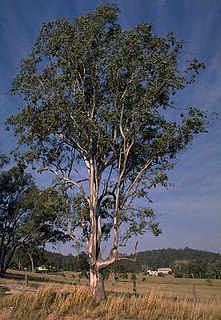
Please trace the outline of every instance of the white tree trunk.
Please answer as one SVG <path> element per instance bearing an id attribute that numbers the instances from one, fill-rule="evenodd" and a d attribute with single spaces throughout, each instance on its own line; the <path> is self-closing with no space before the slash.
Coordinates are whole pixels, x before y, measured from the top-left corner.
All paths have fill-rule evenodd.
<path id="1" fill-rule="evenodd" d="M 31 262 L 31 267 L 33 274 L 35 272 L 34 261 L 31 253 L 29 252 L 27 252 Z"/>
<path id="2" fill-rule="evenodd" d="M 98 271 L 91 269 L 90 270 L 90 286 L 92 293 L 94 299 L 96 303 L 98 303 L 106 298 L 104 284 L 103 278 L 102 274 Z"/>

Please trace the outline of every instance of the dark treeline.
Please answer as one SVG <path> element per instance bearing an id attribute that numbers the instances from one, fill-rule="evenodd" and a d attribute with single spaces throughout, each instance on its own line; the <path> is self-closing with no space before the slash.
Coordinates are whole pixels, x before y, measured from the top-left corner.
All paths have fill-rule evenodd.
<path id="1" fill-rule="evenodd" d="M 170 267 L 179 262 L 184 261 L 182 262 L 193 261 L 198 261 L 200 260 L 204 262 L 212 263 L 216 261 L 221 259 L 221 255 L 218 253 L 214 253 L 206 251 L 200 250 L 191 249 L 187 247 L 183 249 L 170 249 L 172 248 L 165 249 L 151 250 L 138 253 L 138 260 L 140 264 L 149 265 L 150 269 L 154 270 L 163 267 Z"/>
<path id="2" fill-rule="evenodd" d="M 21 247 L 15 254 L 13 260 L 12 268 L 20 270 L 27 269 L 31 271 L 35 270 L 39 267 L 43 266 L 50 272 L 55 272 L 63 270 L 66 271 L 80 272 L 78 271 L 88 270 L 89 266 L 88 265 L 88 258 L 86 252 L 81 252 L 76 256 L 70 255 L 72 254 L 67 255 L 63 255 L 60 253 L 51 252 L 46 250 L 40 249 L 34 249 L 31 255 L 31 260 L 30 257 L 30 253 L 28 253 Z M 32 264 L 34 264 L 34 269 L 32 265 Z"/>
<path id="3" fill-rule="evenodd" d="M 162 267 L 169 267 L 173 270 L 173 274 L 177 277 L 206 278 L 221 278 L 221 255 L 218 253 L 214 253 L 206 251 L 190 249 L 191 248 L 179 249 L 167 249 L 162 249 L 139 252 L 137 255 L 137 263 L 132 263 L 125 260 L 113 265 L 111 269 L 119 274 L 132 273 L 147 273 L 147 269 L 156 270 Z M 74 256 L 70 254 L 68 255 L 64 255 L 44 250 L 35 250 L 32 255 L 32 259 L 35 263 L 35 267 L 46 266 L 49 271 L 54 272 L 63 270 L 77 272 L 86 271 L 89 269 L 88 258 L 86 252 L 80 252 L 79 255 Z M 24 252 L 17 252 L 14 258 L 13 268 L 20 269 L 26 268 L 31 269 L 31 265 L 30 256 Z"/>
<path id="4" fill-rule="evenodd" d="M 191 249 L 187 247 L 183 249 L 170 249 L 172 248 L 146 251 L 138 253 L 138 262 L 142 267 L 147 266 L 150 270 L 155 270 L 161 267 L 169 267 L 173 270 L 173 274 L 177 277 L 181 277 L 206 278 L 221 278 L 221 255 L 218 253 L 214 253 L 206 251 L 201 250 L 197 250 Z"/>

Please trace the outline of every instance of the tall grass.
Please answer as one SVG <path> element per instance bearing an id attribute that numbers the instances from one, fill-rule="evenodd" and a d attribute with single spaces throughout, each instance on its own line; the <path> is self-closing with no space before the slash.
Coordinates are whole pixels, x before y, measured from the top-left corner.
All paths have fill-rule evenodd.
<path id="1" fill-rule="evenodd" d="M 170 294 L 166 295 L 161 293 L 157 290 L 153 290 L 148 293 L 137 296 L 120 293 L 109 293 L 106 300 L 97 305 L 93 302 L 89 289 L 83 286 L 80 287 L 51 285 L 47 285 L 38 289 L 35 293 L 31 292 L 21 292 L 15 293 L 9 296 L 5 296 L 0 299 L 0 320 L 93 320 L 130 320 L 194 320 L 198 319 L 207 320 L 221 320 L 221 305 L 217 301 L 203 302 L 198 302 L 186 299 L 176 299 Z"/>

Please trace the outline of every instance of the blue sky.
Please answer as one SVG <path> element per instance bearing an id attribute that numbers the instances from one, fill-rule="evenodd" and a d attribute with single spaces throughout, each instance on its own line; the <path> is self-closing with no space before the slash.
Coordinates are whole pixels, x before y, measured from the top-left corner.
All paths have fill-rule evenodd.
<path id="1" fill-rule="evenodd" d="M 139 250 L 145 250 L 170 247 L 177 248 L 188 247 L 216 252 L 221 252 L 221 96 L 221 0 L 115 0 L 121 10 L 120 23 L 125 30 L 140 22 L 151 22 L 154 26 L 154 32 L 162 36 L 169 31 L 173 31 L 176 37 L 185 41 L 184 51 L 190 57 L 196 57 L 206 64 L 206 70 L 201 72 L 195 84 L 177 96 L 177 101 L 182 107 L 189 106 L 199 106 L 206 111 L 218 113 L 218 117 L 211 122 L 208 134 L 197 137 L 189 148 L 180 155 L 180 159 L 176 167 L 170 175 L 171 181 L 176 186 L 168 190 L 156 189 L 151 193 L 154 203 L 154 207 L 160 215 L 160 222 L 163 233 L 160 237 L 156 238 L 149 233 L 140 238 Z M 105 1 L 89 0 L 40 0 L 36 1 L 26 0 L 0 0 L 0 144 L 0 150 L 6 152 L 15 146 L 15 140 L 11 133 L 5 132 L 3 123 L 6 118 L 17 111 L 18 99 L 10 96 L 8 92 L 13 77 L 17 72 L 20 60 L 31 50 L 43 21 L 64 17 L 73 18 L 95 8 Z M 44 185 L 48 178 L 42 175 L 36 178 L 40 185 Z M 133 251 L 133 241 L 131 241 L 128 248 L 128 252 Z M 70 247 L 62 248 L 63 252 L 71 252 Z"/>

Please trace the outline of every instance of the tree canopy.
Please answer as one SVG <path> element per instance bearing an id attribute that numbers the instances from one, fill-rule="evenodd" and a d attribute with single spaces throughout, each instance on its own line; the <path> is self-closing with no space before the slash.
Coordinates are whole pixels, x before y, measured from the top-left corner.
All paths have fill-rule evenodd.
<path id="1" fill-rule="evenodd" d="M 119 246 L 125 245 L 128 239 L 133 235 L 141 234 L 150 228 L 157 236 L 160 232 L 153 209 L 149 205 L 149 189 L 158 185 L 168 187 L 168 170 L 173 168 L 177 154 L 191 142 L 195 134 L 206 131 L 206 115 L 198 108 L 192 107 L 181 111 L 171 98 L 187 85 L 193 83 L 200 69 L 205 66 L 196 59 L 181 62 L 183 42 L 176 40 L 171 32 L 164 37 L 155 35 L 151 24 L 141 23 L 129 30 L 123 30 L 117 21 L 119 11 L 116 5 L 106 4 L 98 7 L 95 11 L 76 18 L 73 22 L 66 19 L 58 19 L 43 24 L 33 49 L 26 59 L 22 60 L 19 73 L 14 79 L 11 92 L 22 97 L 23 102 L 18 114 L 7 120 L 14 128 L 19 144 L 26 147 L 20 157 L 24 161 L 38 165 L 41 171 L 53 172 L 58 182 L 80 199 L 82 209 L 78 211 L 78 224 L 73 224 L 71 232 L 74 237 L 74 227 L 81 226 L 88 248 L 91 271 L 91 279 L 107 266 L 119 260 L 118 251 Z M 113 232 L 111 249 L 108 257 L 104 259 L 101 254 L 101 244 L 103 231 Z"/>
<path id="2" fill-rule="evenodd" d="M 7 269 L 11 266 L 16 250 L 22 246 L 26 248 L 27 252 L 29 247 L 34 248 L 43 247 L 46 241 L 52 241 L 61 240 L 63 235 L 59 228 L 55 226 L 55 221 L 57 217 L 59 206 L 56 204 L 59 198 L 56 191 L 50 189 L 38 190 L 34 183 L 32 176 L 24 172 L 24 170 L 20 167 L 13 167 L 6 171 L 2 171 L 0 174 L 0 276 L 3 277 Z"/>

